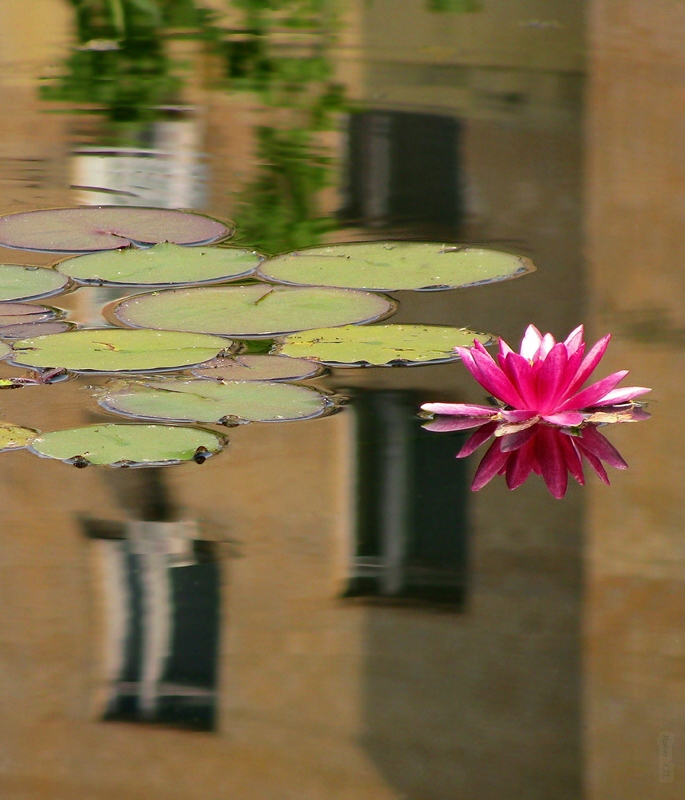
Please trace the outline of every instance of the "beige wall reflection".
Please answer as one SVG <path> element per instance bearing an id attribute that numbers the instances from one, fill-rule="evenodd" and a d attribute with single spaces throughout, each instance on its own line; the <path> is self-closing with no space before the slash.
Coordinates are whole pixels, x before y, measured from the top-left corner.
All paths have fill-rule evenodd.
<path id="1" fill-rule="evenodd" d="M 685 313 L 682 263 L 685 245 L 682 207 L 685 182 L 680 134 L 685 114 L 685 5 L 667 2 L 597 0 L 592 3 L 590 119 L 588 131 L 588 240 L 596 324 L 617 334 L 606 368 L 629 368 L 640 384 L 654 387 L 654 419 L 637 430 L 619 431 L 615 439 L 632 468 L 610 493 L 591 493 L 588 592 L 586 623 L 586 739 L 588 796 L 593 799 L 682 798 L 685 785 L 685 681 L 683 491 L 683 432 L 676 419 L 683 399 L 683 329 Z"/>
<path id="2" fill-rule="evenodd" d="M 123 601 L 112 611 L 113 580 L 122 553 L 84 535 L 83 516 L 128 533 L 142 520 L 161 520 L 144 497 L 150 487 L 139 474 L 75 469 L 20 453 L 0 458 L 0 487 L 4 514 L 0 622 L 0 791 L 11 800 L 164 799 L 449 800 L 461 797 L 575 800 L 580 796 L 579 669 L 581 492 L 559 505 L 536 483 L 513 495 L 497 484 L 471 500 L 472 544 L 468 606 L 459 614 L 420 608 L 373 607 L 339 599 L 348 579 L 354 527 L 355 445 L 351 410 L 313 423 L 245 426 L 232 432 L 230 451 L 202 466 L 181 466 L 163 473 L 170 520 L 194 524 L 202 541 L 216 541 L 221 579 L 217 726 L 215 732 L 183 731 L 152 722 L 104 722 L 114 681 L 123 681 L 117 662 Z M 435 15 L 419 0 L 402 4 L 407 24 L 398 26 L 388 3 L 355 4 L 336 59 L 353 97 L 369 111 L 447 116 L 463 125 L 460 155 L 468 184 L 463 233 L 473 239 L 525 240 L 542 270 L 533 279 L 464 293 L 404 298 L 403 319 L 476 324 L 516 338 L 531 319 L 561 335 L 579 321 L 581 302 L 579 236 L 581 9 L 573 0 L 555 4 L 556 17 L 547 20 L 547 3 L 527 3 L 524 15 L 502 1 L 481 15 Z M 21 51 L 27 79 L 2 91 L 13 113 L 0 142 L 12 159 L 55 153 L 48 176 L 36 189 L 25 173 L 18 191 L 7 168 L 9 209 L 74 202 L 69 187 L 70 128 L 65 118 L 42 114 L 35 98 L 35 78 L 47 66 L 41 51 Z M 251 127 L 261 119 L 257 108 L 196 82 L 188 85 L 188 100 L 203 114 L 202 147 L 213 157 L 208 206 L 215 213 L 231 213 L 232 190 L 250 173 Z M 91 393 L 75 382 L 3 394 L 3 414 L 16 422 L 50 429 L 94 421 Z M 458 368 L 406 370 L 391 380 L 395 386 L 477 402 L 483 399 Z M 338 384 L 387 389 L 389 371 L 336 375 Z M 68 41 L 63 3 L 43 1 L 56 40 Z M 25 5 L 15 2 L 2 12 L 16 30 L 27 24 Z M 158 596 L 156 618 L 168 625 L 167 602 Z M 78 308 L 93 322 L 93 303 Z M 148 689 L 158 675 L 151 657 Z M 388 26 L 382 49 L 374 36 Z M 557 21 L 546 28 L 528 23 Z"/>

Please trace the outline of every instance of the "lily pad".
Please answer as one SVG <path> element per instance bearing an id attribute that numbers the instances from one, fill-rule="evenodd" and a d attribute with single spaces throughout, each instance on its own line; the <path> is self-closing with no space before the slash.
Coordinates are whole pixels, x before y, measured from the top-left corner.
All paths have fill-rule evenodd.
<path id="1" fill-rule="evenodd" d="M 52 296 L 64 292 L 70 282 L 68 278 L 55 270 L 41 267 L 9 264 L 0 264 L 0 301 L 7 301 L 37 299 Z"/>
<path id="2" fill-rule="evenodd" d="M 10 346 L 4 342 L 0 342 L 0 361 L 6 358 L 13 352 Z"/>
<path id="3" fill-rule="evenodd" d="M 513 254 L 475 247 L 434 243 L 401 242 L 346 243 L 308 249 L 267 259 L 260 267 L 259 272 L 267 280 L 292 285 L 327 286 L 382 291 L 407 290 L 433 290 L 472 286 L 514 278 L 536 270 L 530 259 Z"/>
<path id="4" fill-rule="evenodd" d="M 61 460 L 79 466 L 97 465 L 102 466 L 164 466 L 194 460 L 201 462 L 224 447 L 225 439 L 214 433 L 195 428 L 161 425 L 101 424 L 55 431 L 41 434 L 30 443 L 30 450 L 40 456 Z"/>
<path id="5" fill-rule="evenodd" d="M 219 358 L 209 362 L 203 366 L 192 370 L 192 374 L 199 378 L 223 381 L 287 381 L 300 380 L 313 377 L 323 371 L 321 366 L 305 359 L 297 359 L 284 356 L 262 355 L 240 355 L 230 358 Z"/>
<path id="6" fill-rule="evenodd" d="M 206 248 L 198 247 L 188 248 L 167 241 L 146 249 L 127 248 L 88 254 L 65 260 L 57 265 L 58 271 L 83 284 L 132 286 L 139 285 L 157 285 L 213 283 L 249 276 L 255 271 L 263 257 L 254 251 L 239 248 L 217 247 Z"/>
<path id="7" fill-rule="evenodd" d="M 78 372 L 136 372 L 163 369 L 177 369 L 196 365 L 214 358 L 232 343 L 219 337 L 163 331 L 135 330 L 106 329 L 89 329 L 25 339 L 14 342 L 12 346 L 12 363 L 22 366 L 45 368 L 59 367 Z"/>
<path id="8" fill-rule="evenodd" d="M 276 287 L 260 283 L 248 285 L 176 289 L 136 295 L 119 301 L 106 311 L 114 321 L 128 326 L 165 330 L 188 331 L 248 338 L 270 337 L 315 327 L 365 323 L 389 316 L 396 308 L 395 302 L 382 295 L 345 289 Z"/>
<path id="9" fill-rule="evenodd" d="M 190 380 L 150 381 L 131 383 L 122 388 L 106 392 L 99 400 L 100 406 L 112 412 L 146 419 L 156 419 L 180 422 L 230 423 L 255 421 L 268 422 L 310 419 L 321 415 L 331 406 L 326 396 L 311 388 L 275 382 L 230 382 L 222 383 L 196 379 Z"/>
<path id="10" fill-rule="evenodd" d="M 412 324 L 392 324 L 359 327 L 349 326 L 311 330 L 286 336 L 278 340 L 272 349 L 273 353 L 314 360 L 327 365 L 344 367 L 365 366 L 385 366 L 436 363 L 458 360 L 458 356 L 454 351 L 455 346 L 470 346 L 476 338 L 485 344 L 493 340 L 490 335 L 462 328 Z"/>
<path id="11" fill-rule="evenodd" d="M 20 302 L 0 302 L 0 326 L 6 326 L 53 319 L 64 317 L 64 311 L 53 307 Z"/>
<path id="12" fill-rule="evenodd" d="M 51 334 L 64 333 L 74 330 L 77 326 L 73 323 L 63 320 L 45 320 L 4 326 L 0 326 L 0 338 L 7 339 L 20 339 Z"/>
<path id="13" fill-rule="evenodd" d="M 166 241 L 188 245 L 202 245 L 225 238 L 230 231 L 223 223 L 203 215 L 166 209 L 107 206 L 89 206 L 71 208 L 49 209 L 15 213 L 0 218 L 0 245 L 17 249 L 62 253 L 78 253 L 117 249 L 130 243 L 153 244 Z"/>
<path id="14" fill-rule="evenodd" d="M 0 422 L 0 452 L 25 448 L 38 435 L 38 431 L 4 422 Z"/>

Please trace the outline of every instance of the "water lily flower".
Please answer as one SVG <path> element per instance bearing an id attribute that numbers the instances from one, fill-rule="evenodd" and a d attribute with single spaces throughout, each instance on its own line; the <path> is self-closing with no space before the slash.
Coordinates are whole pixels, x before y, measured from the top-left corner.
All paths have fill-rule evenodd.
<path id="1" fill-rule="evenodd" d="M 468 370 L 498 403 L 494 407 L 470 404 L 426 403 L 421 408 L 439 417 L 424 427 L 437 432 L 478 428 L 457 456 L 465 457 L 491 438 L 495 437 L 477 472 L 471 489 L 478 490 L 497 474 L 506 474 L 509 488 L 517 488 L 532 472 L 541 473 L 554 497 L 562 497 L 567 489 L 567 470 L 583 484 L 582 459 L 586 459 L 601 479 L 609 483 L 602 461 L 623 470 L 627 466 L 616 450 L 596 429 L 601 424 L 638 421 L 649 417 L 634 399 L 651 390 L 645 387 L 616 388 L 628 371 L 616 372 L 587 387 L 583 387 L 605 353 L 611 337 L 607 335 L 598 341 L 586 356 L 582 325 L 575 329 L 564 342 L 557 342 L 550 333 L 543 335 L 531 324 L 525 332 L 518 354 L 501 339 L 495 359 L 478 340 L 469 348 L 456 348 Z"/>

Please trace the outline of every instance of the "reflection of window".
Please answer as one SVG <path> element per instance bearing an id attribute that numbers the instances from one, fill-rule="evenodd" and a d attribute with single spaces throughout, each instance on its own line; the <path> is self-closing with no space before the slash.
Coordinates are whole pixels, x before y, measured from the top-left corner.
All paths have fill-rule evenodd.
<path id="1" fill-rule="evenodd" d="M 72 188 L 76 190 L 75 202 L 85 205 L 112 205 L 175 208 L 201 208 L 204 201 L 205 177 L 204 168 L 199 155 L 199 128 L 193 120 L 176 120 L 150 123 L 148 132 L 150 141 L 146 147 L 81 147 L 72 156 Z"/>
<path id="2" fill-rule="evenodd" d="M 422 430 L 416 411 L 422 401 L 415 393 L 404 391 L 359 392 L 353 403 L 356 423 L 357 458 L 357 506 L 354 544 L 347 595 L 354 596 L 414 599 L 460 606 L 464 602 L 467 576 L 466 477 L 464 462 L 454 457 L 464 439 L 463 434 L 436 434 Z"/>
<path id="3" fill-rule="evenodd" d="M 135 522 L 124 524 L 85 521 L 86 534 L 98 541 L 102 571 L 105 614 L 105 657 L 106 691 L 104 719 L 164 723 L 201 730 L 213 730 L 215 720 L 219 618 L 219 566 L 211 543 L 194 539 L 194 525 L 181 522 Z"/>
<path id="4" fill-rule="evenodd" d="M 414 225 L 434 224 L 456 232 L 460 220 L 461 210 L 458 154 L 461 127 L 459 121 L 451 117 L 427 114 L 383 111 L 367 111 L 350 116 L 348 194 L 344 216 L 351 220 L 358 220 L 367 225 L 410 227 Z"/>

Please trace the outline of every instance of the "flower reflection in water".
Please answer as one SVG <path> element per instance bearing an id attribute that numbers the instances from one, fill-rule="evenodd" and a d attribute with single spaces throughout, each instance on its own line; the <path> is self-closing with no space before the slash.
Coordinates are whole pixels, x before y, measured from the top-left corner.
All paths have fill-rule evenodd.
<path id="1" fill-rule="evenodd" d="M 510 490 L 519 487 L 533 472 L 542 476 L 551 493 L 557 498 L 565 496 L 569 471 L 580 484 L 584 484 L 583 460 L 587 461 L 604 483 L 610 483 L 602 461 L 620 470 L 628 467 L 618 452 L 597 429 L 599 425 L 645 420 L 650 416 L 633 399 L 651 390 L 644 387 L 616 388 L 628 371 L 619 371 L 582 389 L 606 351 L 611 336 L 601 338 L 585 356 L 582 325 L 575 329 L 564 342 L 557 343 L 550 333 L 543 335 L 531 324 L 527 329 L 517 354 L 501 339 L 494 359 L 478 341 L 470 348 L 456 348 L 468 370 L 498 403 L 494 407 L 469 404 L 429 403 L 422 405 L 423 410 L 439 416 L 425 428 L 439 432 L 478 428 L 458 453 L 458 457 L 468 456 L 489 439 L 495 437 L 475 474 L 471 489 L 477 491 L 498 474 L 505 475 Z"/>

